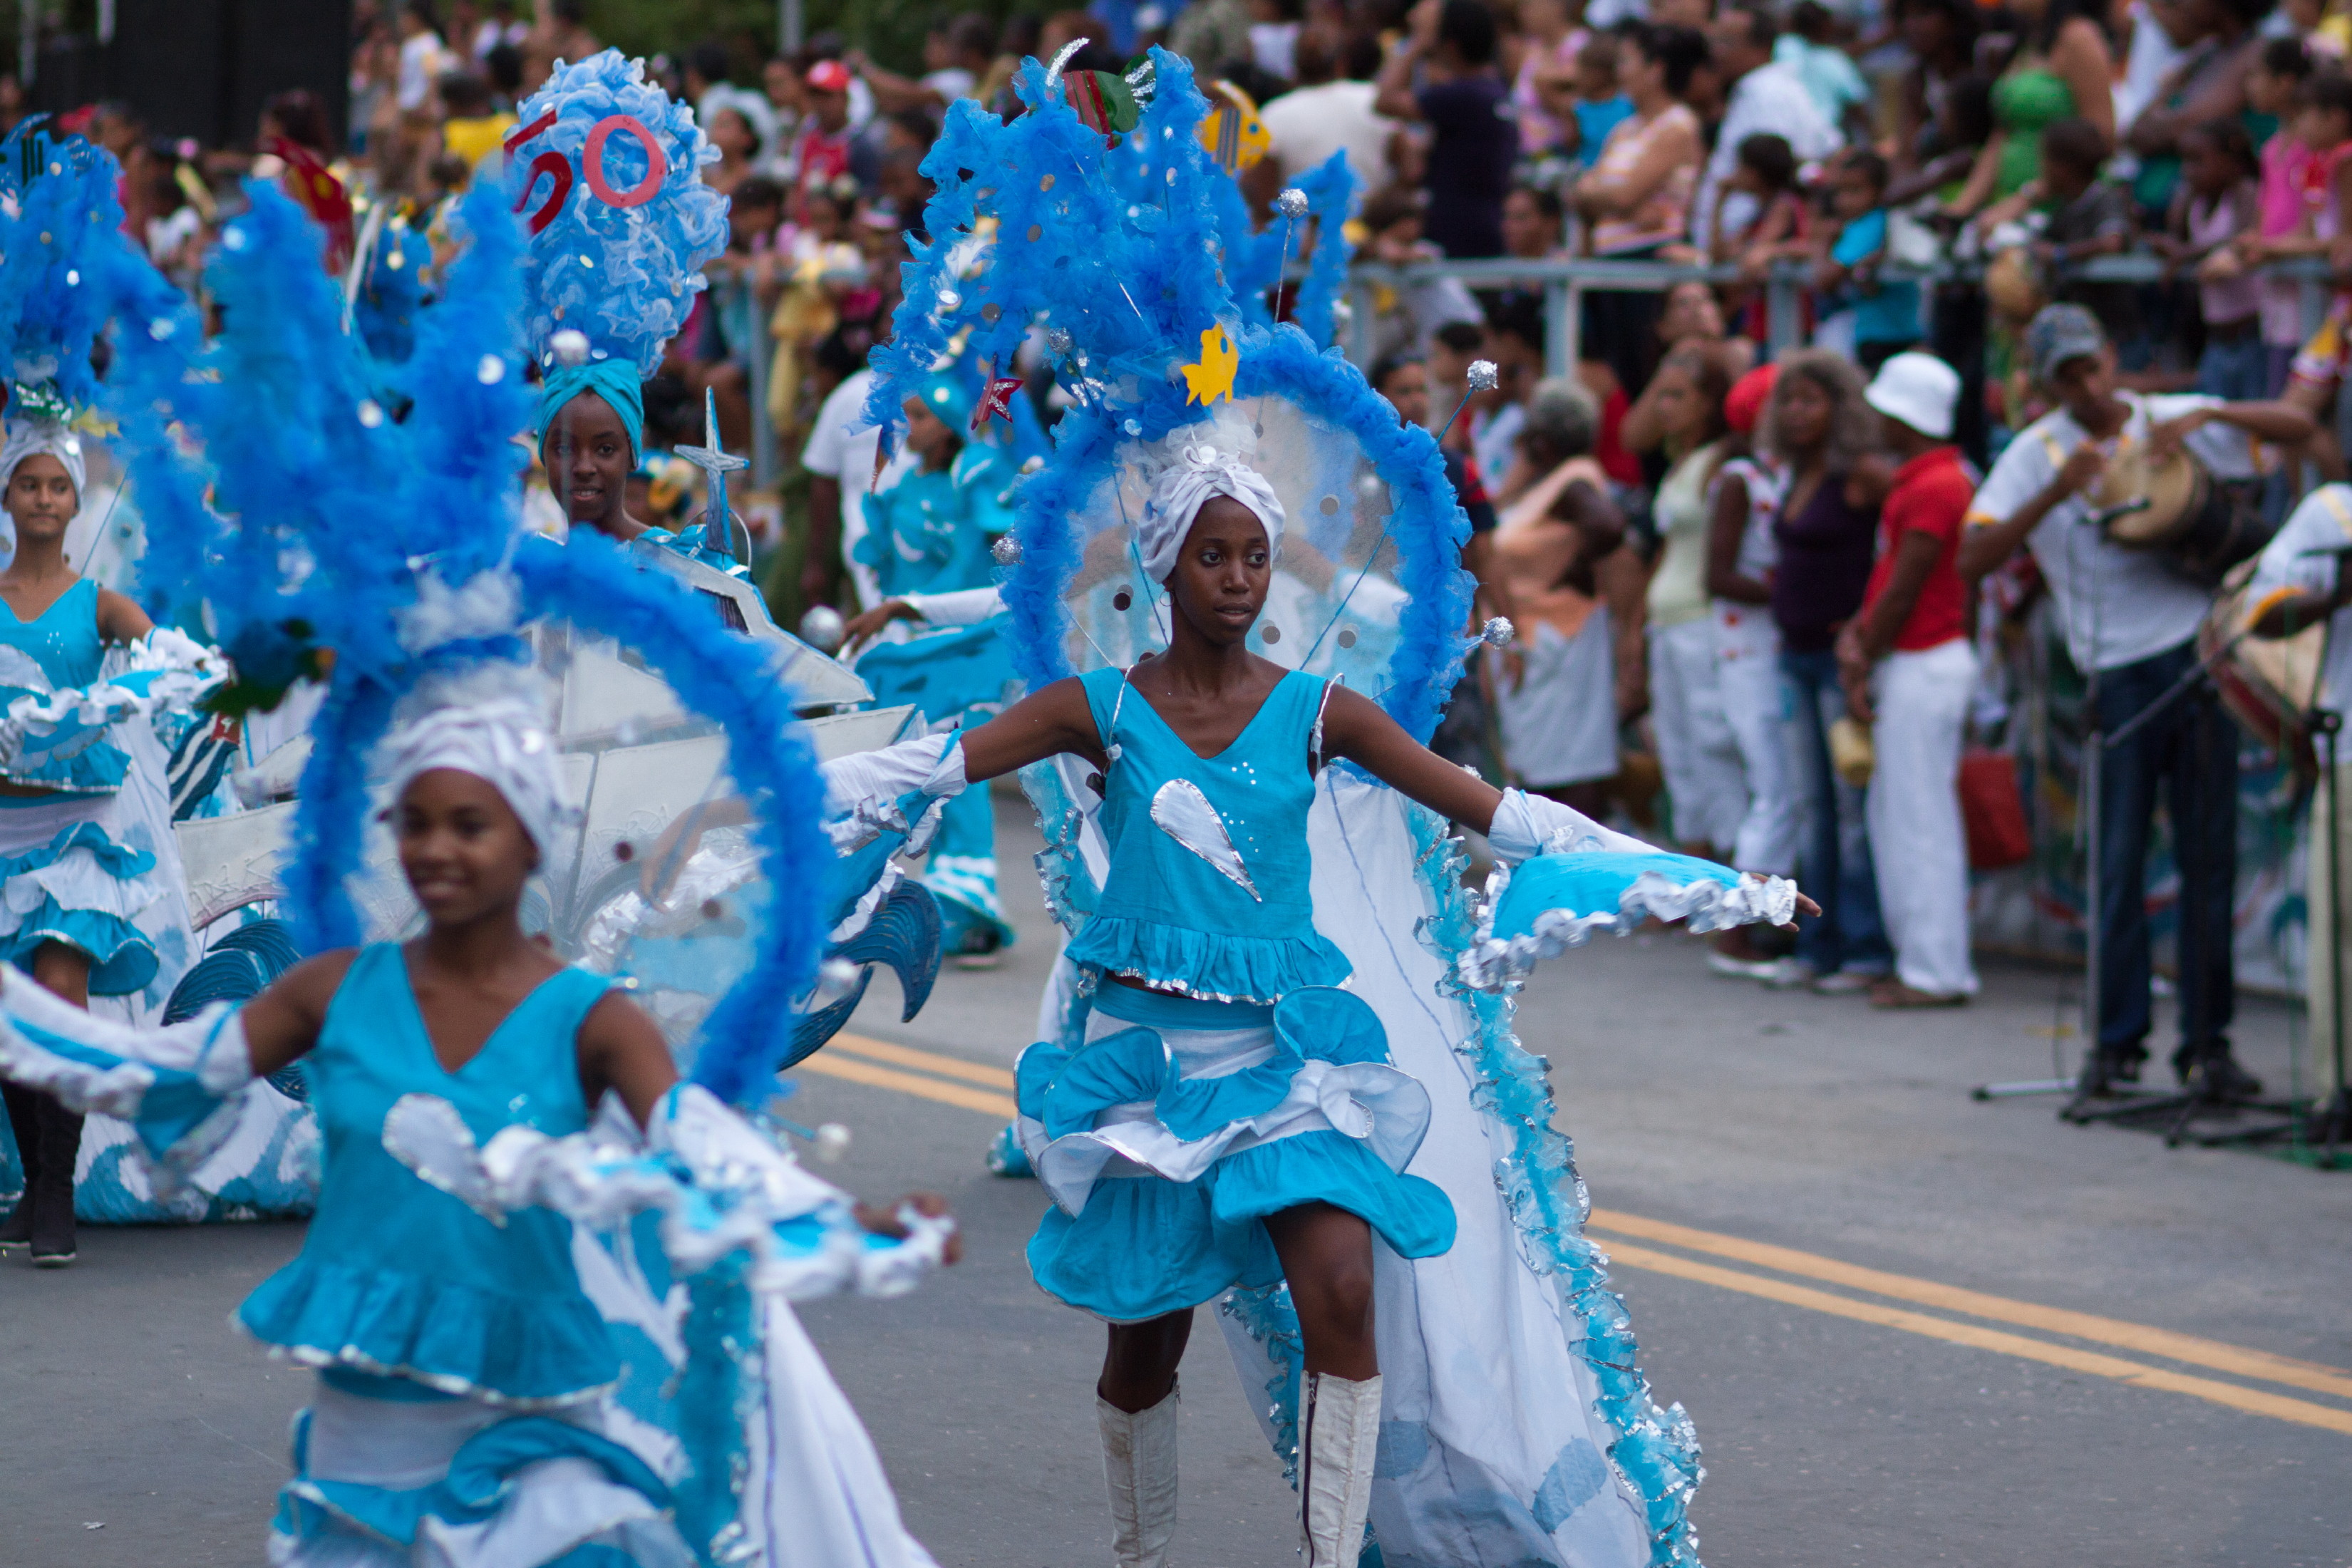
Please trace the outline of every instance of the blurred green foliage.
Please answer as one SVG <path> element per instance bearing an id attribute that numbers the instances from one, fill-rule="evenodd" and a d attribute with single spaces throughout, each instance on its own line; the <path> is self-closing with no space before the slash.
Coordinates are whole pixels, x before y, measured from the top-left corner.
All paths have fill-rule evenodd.
<path id="1" fill-rule="evenodd" d="M 587 0 L 587 23 L 599 38 L 633 55 L 677 54 L 704 40 L 717 39 L 729 47 L 736 78 L 747 85 L 756 82 L 759 65 L 774 51 L 781 9 L 775 0 Z M 804 36 L 828 31 L 838 33 L 851 47 L 866 49 L 878 64 L 903 73 L 919 73 L 923 41 L 929 27 L 970 10 L 999 23 L 1017 13 L 1045 15 L 1065 7 L 1070 0 L 803 0 Z"/>

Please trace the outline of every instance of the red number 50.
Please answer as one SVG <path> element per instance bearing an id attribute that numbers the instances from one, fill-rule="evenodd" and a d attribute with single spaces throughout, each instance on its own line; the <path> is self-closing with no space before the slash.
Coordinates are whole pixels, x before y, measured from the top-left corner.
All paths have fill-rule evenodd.
<path id="1" fill-rule="evenodd" d="M 583 152 L 582 173 L 592 194 L 609 205 L 625 208 L 644 205 L 658 194 L 667 173 L 662 147 L 646 126 L 633 116 L 615 114 L 601 120 L 591 129 Z M 520 211 L 529 202 L 543 174 L 551 180 L 549 194 L 529 219 L 529 231 L 536 236 L 552 222 L 570 194 L 574 177 L 569 158 L 551 149 L 535 157 L 514 210 Z M 639 142 L 648 158 L 648 171 L 635 185 L 618 191 L 604 175 L 604 157 L 607 142 L 616 132 L 626 132 Z M 508 154 L 556 122 L 556 112 L 551 110 L 509 135 L 504 145 Z"/>

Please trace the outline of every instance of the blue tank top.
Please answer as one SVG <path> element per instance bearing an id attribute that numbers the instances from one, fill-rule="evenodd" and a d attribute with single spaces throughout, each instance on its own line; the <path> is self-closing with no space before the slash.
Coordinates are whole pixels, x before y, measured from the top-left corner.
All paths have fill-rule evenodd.
<path id="1" fill-rule="evenodd" d="M 1109 865 L 1096 911 L 1068 947 L 1071 961 L 1098 972 L 1139 977 L 1154 987 L 1213 1000 L 1271 1003 L 1303 986 L 1337 984 L 1352 972 L 1347 958 L 1313 927 L 1307 818 L 1316 788 L 1308 756 L 1317 744 L 1328 683 L 1295 671 L 1285 674 L 1234 742 L 1213 758 L 1199 757 L 1115 668 L 1081 677 L 1103 747 L 1110 756 L 1101 820 L 1109 846 Z"/>
<path id="2" fill-rule="evenodd" d="M 105 650 L 97 622 L 98 585 L 86 577 L 67 590 L 39 616 L 27 623 L 0 603 L 0 646 L 28 658 L 47 680 L 47 690 L 23 681 L 24 670 L 5 668 L 14 661 L 0 654 L 0 710 L 22 695 L 87 687 L 98 679 Z M 74 793 L 108 794 L 121 787 L 129 762 L 122 751 L 84 731 L 68 736 L 28 742 L 20 756 L 4 771 L 8 781 Z"/>
<path id="3" fill-rule="evenodd" d="M 496 1224 L 421 1178 L 383 1147 L 384 1116 L 404 1094 L 429 1094 L 449 1101 L 481 1146 L 507 1126 L 527 1125 L 555 1137 L 584 1130 L 589 1115 L 578 1079 L 575 1035 L 608 981 L 572 967 L 549 977 L 499 1026 L 477 1055 L 453 1073 L 436 1059 L 397 943 L 362 948 L 333 998 L 308 1067 L 325 1152 L 319 1205 L 299 1257 L 253 1291 L 238 1315 L 250 1332 L 304 1363 L 405 1378 L 432 1389 L 525 1406 L 565 1403 L 614 1383 L 620 1368 L 602 1317 L 582 1290 L 573 1267 L 570 1222 L 545 1209 L 513 1212 Z"/>

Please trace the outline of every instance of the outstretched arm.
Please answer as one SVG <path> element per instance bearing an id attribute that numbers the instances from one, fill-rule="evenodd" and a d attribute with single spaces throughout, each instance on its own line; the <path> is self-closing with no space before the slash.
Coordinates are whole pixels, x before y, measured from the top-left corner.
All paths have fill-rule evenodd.
<path id="1" fill-rule="evenodd" d="M 961 739 L 966 783 L 976 783 L 1015 772 L 1030 763 L 1066 752 L 1078 755 L 1100 766 L 1107 763 L 1086 693 L 1078 679 L 1071 678 L 1052 683 L 1019 701 L 982 725 L 964 732 Z"/>
<path id="2" fill-rule="evenodd" d="M 1323 730 L 1326 755 L 1352 761 L 1410 798 L 1483 835 L 1489 832 L 1504 794 L 1474 773 L 1444 759 L 1412 739 L 1384 710 L 1364 696 L 1345 688 L 1334 688 L 1325 710 Z"/>

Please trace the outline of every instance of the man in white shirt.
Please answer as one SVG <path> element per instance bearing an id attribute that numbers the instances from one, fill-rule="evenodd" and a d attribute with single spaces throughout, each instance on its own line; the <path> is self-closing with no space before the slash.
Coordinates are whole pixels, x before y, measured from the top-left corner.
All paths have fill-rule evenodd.
<path id="1" fill-rule="evenodd" d="M 2183 447 L 2218 480 L 2251 478 L 2257 472 L 2257 441 L 2287 446 L 2308 438 L 2313 426 L 2300 411 L 2278 402 L 2231 403 L 2199 395 L 2146 397 L 2116 390 L 2116 355 L 2095 317 L 2080 306 L 2048 306 L 2030 322 L 2023 343 L 2029 367 L 2060 405 L 2014 437 L 1975 497 L 1957 565 L 1973 582 L 2027 547 L 2051 590 L 2074 665 L 2090 672 L 2096 732 L 2109 736 L 2158 706 L 2198 662 L 2194 637 L 2211 603 L 2211 591 L 2175 574 L 2158 554 L 2116 544 L 2085 493 L 2114 458 L 2137 445 L 2153 456 Z M 2099 1029 L 2078 1083 L 2086 1094 L 2137 1081 L 2151 1023 L 2149 935 L 2145 909 L 2145 858 L 2159 793 L 2167 805 L 2181 885 L 2179 903 L 2179 1046 L 2172 1059 L 2182 1082 L 2210 1100 L 2257 1095 L 2261 1085 L 2231 1058 L 2227 1031 L 2233 1011 L 2232 918 L 2237 814 L 2237 731 L 2209 683 L 2199 682 L 2103 754 L 2098 798 Z"/>
<path id="2" fill-rule="evenodd" d="M 865 501 L 878 487 L 875 468 L 881 430 L 866 419 L 866 405 L 873 382 L 872 371 L 861 364 L 824 398 L 801 457 L 802 467 L 811 475 L 809 531 L 802 573 L 803 596 L 808 605 L 832 604 L 840 572 L 847 567 L 860 610 L 875 607 L 882 599 L 871 569 L 859 563 L 853 551 L 866 532 Z M 903 450 L 891 459 L 892 466 L 906 463 Z"/>
<path id="3" fill-rule="evenodd" d="M 2344 565 L 2352 549 L 2352 486 L 2331 483 L 2308 495 L 2263 551 L 2252 581 L 2252 628 L 2256 637 L 2288 637 L 2325 623 L 2326 652 L 2314 707 L 2340 717 L 2352 704 L 2352 574 Z M 2341 794 L 2352 781 L 2352 757 L 2336 749 L 2342 739 L 2317 741 L 2321 776 L 2311 805 L 2306 935 L 2307 1033 L 2315 1066 L 2315 1096 L 2337 1138 L 2352 1142 L 2352 1106 L 2343 1098 L 2346 1081 L 2339 1049 L 2336 995 L 2348 962 L 2339 944 L 2352 909 L 2352 817 L 2341 805 Z"/>
<path id="4" fill-rule="evenodd" d="M 1725 113 L 1701 180 L 1694 210 L 1694 244 L 1707 246 L 1716 215 L 1716 193 L 1737 170 L 1738 147 L 1749 135 L 1769 132 L 1785 138 L 1801 163 L 1825 157 L 1843 144 L 1842 135 L 1823 113 L 1801 76 L 1792 67 L 1774 60 L 1777 29 L 1765 11 L 1750 8 L 1730 8 L 1721 12 L 1708 33 L 1713 62 L 1725 91 Z M 1726 200 L 1722 217 L 1736 228 L 1754 221 L 1753 199 L 1736 194 Z"/>
<path id="5" fill-rule="evenodd" d="M 1295 54 L 1298 87 L 1266 102 L 1259 116 L 1270 137 L 1271 162 L 1278 166 L 1283 185 L 1294 184 L 1300 175 L 1326 162 L 1334 151 L 1345 151 L 1359 200 L 1389 183 L 1388 147 L 1398 123 L 1372 110 L 1377 89 L 1373 81 L 1342 77 L 1339 50 L 1347 46 L 1320 28 L 1309 27 L 1297 37 Z M 1377 47 L 1371 51 L 1371 65 L 1377 68 Z"/>

